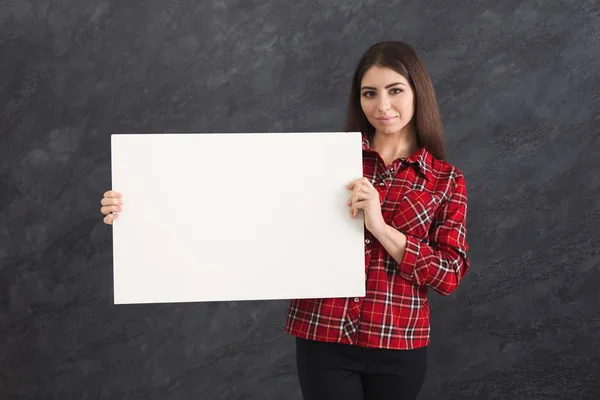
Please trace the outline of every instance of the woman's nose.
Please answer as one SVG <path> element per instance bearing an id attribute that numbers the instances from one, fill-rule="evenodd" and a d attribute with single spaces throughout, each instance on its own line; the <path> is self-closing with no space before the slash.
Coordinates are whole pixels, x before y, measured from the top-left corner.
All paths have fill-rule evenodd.
<path id="1" fill-rule="evenodd" d="M 384 112 L 390 109 L 391 105 L 390 104 L 389 98 L 388 100 L 387 96 L 381 96 L 378 102 L 377 106 L 380 111 Z"/>

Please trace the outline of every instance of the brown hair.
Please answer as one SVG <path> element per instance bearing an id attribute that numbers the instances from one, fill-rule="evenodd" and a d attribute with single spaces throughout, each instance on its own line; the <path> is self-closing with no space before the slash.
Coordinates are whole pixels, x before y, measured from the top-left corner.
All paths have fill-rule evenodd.
<path id="1" fill-rule="evenodd" d="M 348 105 L 345 132 L 360 132 L 367 135 L 371 139 L 374 132 L 374 128 L 367 119 L 362 110 L 360 100 L 360 85 L 363 77 L 367 70 L 374 66 L 389 68 L 404 76 L 410 84 L 415 96 L 415 114 L 413 118 L 415 125 L 418 145 L 425 148 L 435 157 L 441 160 L 445 160 L 444 130 L 441 120 L 432 82 L 423 62 L 411 46 L 401 41 L 387 41 L 374 44 L 365 52 L 359 61 L 354 73 Z"/>

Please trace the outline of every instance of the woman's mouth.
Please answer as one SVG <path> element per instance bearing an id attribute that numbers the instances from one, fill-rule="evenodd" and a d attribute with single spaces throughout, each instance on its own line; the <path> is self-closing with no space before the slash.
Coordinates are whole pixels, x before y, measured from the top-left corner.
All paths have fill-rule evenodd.
<path id="1" fill-rule="evenodd" d="M 377 120 L 383 123 L 388 124 L 392 122 L 396 117 L 397 116 L 384 116 L 386 117 L 381 117 L 377 118 Z"/>

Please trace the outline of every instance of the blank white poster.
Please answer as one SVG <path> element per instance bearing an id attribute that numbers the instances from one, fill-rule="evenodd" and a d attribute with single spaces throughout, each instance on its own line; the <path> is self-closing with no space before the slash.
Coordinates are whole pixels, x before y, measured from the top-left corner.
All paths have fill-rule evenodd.
<path id="1" fill-rule="evenodd" d="M 257 300 L 365 296 L 364 238 L 363 217 L 351 218 L 346 203 L 351 193 L 345 185 L 362 176 L 362 150 L 360 133 L 330 132 L 326 133 L 162 134 L 112 134 L 112 188 L 123 194 L 123 210 L 113 226 L 114 304 Z"/>

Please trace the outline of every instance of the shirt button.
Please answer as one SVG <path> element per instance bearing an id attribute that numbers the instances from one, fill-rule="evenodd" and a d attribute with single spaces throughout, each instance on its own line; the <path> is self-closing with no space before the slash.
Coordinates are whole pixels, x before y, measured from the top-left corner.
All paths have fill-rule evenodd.
<path id="1" fill-rule="evenodd" d="M 367 244 L 371 243 L 370 242 L 370 239 L 366 239 L 365 242 Z"/>
<path id="2" fill-rule="evenodd" d="M 382 182 L 381 181 L 380 186 L 385 186 L 385 184 L 386 183 Z"/>
<path id="3" fill-rule="evenodd" d="M 359 302 L 359 298 L 357 297 L 355 297 L 354 300 L 354 302 L 358 303 Z"/>

